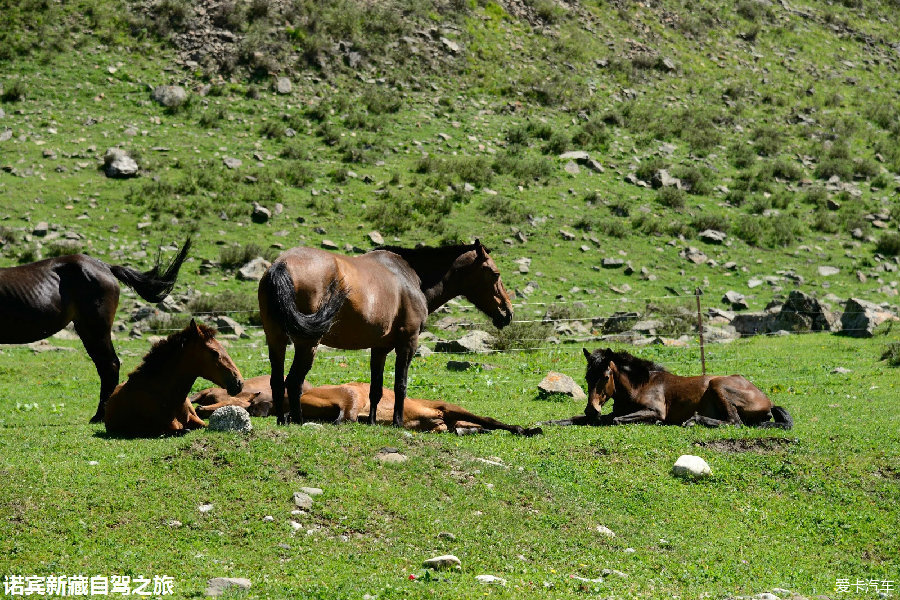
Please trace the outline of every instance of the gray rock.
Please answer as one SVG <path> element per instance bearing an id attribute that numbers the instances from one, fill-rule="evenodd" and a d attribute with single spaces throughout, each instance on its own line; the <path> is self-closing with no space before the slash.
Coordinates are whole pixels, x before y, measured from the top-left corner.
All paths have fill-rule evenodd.
<path id="1" fill-rule="evenodd" d="M 382 235 L 377 231 L 372 231 L 368 233 L 369 240 L 374 244 L 378 246 L 384 245 L 384 239 Z"/>
<path id="2" fill-rule="evenodd" d="M 279 77 L 275 83 L 275 89 L 278 94 L 286 95 L 292 93 L 292 84 L 291 80 L 287 77 Z"/>
<path id="3" fill-rule="evenodd" d="M 848 374 L 852 372 L 851 370 L 844 367 L 836 367 L 830 372 L 833 374 Z"/>
<path id="4" fill-rule="evenodd" d="M 446 341 L 438 341 L 436 344 L 436 351 L 441 352 L 468 353 L 483 353 L 490 352 L 493 344 L 497 339 L 488 333 L 480 330 L 476 330 L 467 334 L 456 340 Z"/>
<path id="5" fill-rule="evenodd" d="M 559 155 L 559 159 L 564 160 L 577 161 L 575 162 L 581 163 L 590 159 L 589 153 L 584 151 L 570 151 Z"/>
<path id="6" fill-rule="evenodd" d="M 836 267 L 830 266 L 820 266 L 817 268 L 817 272 L 820 276 L 825 277 L 836 275 L 840 273 L 840 269 Z"/>
<path id="7" fill-rule="evenodd" d="M 126 151 L 119 148 L 109 148 L 104 157 L 104 172 L 108 178 L 129 178 L 137 176 L 139 168 L 135 160 L 128 155 Z"/>
<path id="8" fill-rule="evenodd" d="M 807 294 L 798 290 L 793 290 L 789 295 L 778 314 L 768 323 L 768 332 L 782 330 L 793 332 L 804 331 L 838 331 L 839 316 L 832 311 L 828 305 Z"/>
<path id="9" fill-rule="evenodd" d="M 407 456 L 399 452 L 396 448 L 384 447 L 376 453 L 375 458 L 377 461 L 385 463 L 401 463 L 408 460 Z"/>
<path id="10" fill-rule="evenodd" d="M 679 256 L 695 264 L 704 264 L 709 258 L 699 249 L 692 247 L 680 250 Z"/>
<path id="11" fill-rule="evenodd" d="M 746 310 L 748 306 L 744 295 L 734 291 L 727 291 L 722 298 L 722 302 L 727 304 L 734 310 Z"/>
<path id="12" fill-rule="evenodd" d="M 0 131 L 0 142 L 5 142 L 11 139 L 13 134 L 12 130 L 10 129 L 7 129 Z"/>
<path id="13" fill-rule="evenodd" d="M 251 213 L 251 220 L 255 223 L 262 224 L 268 222 L 271 217 L 271 211 L 254 201 L 253 206 Z"/>
<path id="14" fill-rule="evenodd" d="M 603 258 L 600 265 L 604 268 L 610 269 L 621 268 L 625 263 L 624 259 L 618 258 Z"/>
<path id="15" fill-rule="evenodd" d="M 711 475 L 711 469 L 704 459 L 700 457 L 692 455 L 682 455 L 677 460 L 672 469 L 672 474 L 678 477 L 691 478 L 691 479 L 702 478 Z"/>
<path id="16" fill-rule="evenodd" d="M 574 241 L 576 238 L 575 234 L 572 233 L 565 230 L 559 229 L 559 233 L 563 238 L 564 240 L 569 241 Z"/>
<path id="17" fill-rule="evenodd" d="M 550 371 L 538 385 L 539 395 L 545 397 L 555 395 L 565 395 L 577 400 L 586 400 L 587 396 L 581 387 L 569 376 L 561 373 Z"/>
<path id="18" fill-rule="evenodd" d="M 151 96 L 153 100 L 168 108 L 174 108 L 183 105 L 187 100 L 188 96 L 186 90 L 180 86 L 168 86 L 162 85 L 154 88 Z"/>
<path id="19" fill-rule="evenodd" d="M 498 585 L 505 586 L 507 582 L 505 579 L 493 575 L 487 574 L 477 575 L 475 579 L 478 583 L 488 585 Z"/>
<path id="20" fill-rule="evenodd" d="M 707 342 L 714 343 L 729 343 L 740 338 L 740 334 L 737 332 L 736 328 L 730 325 L 726 325 L 721 327 L 704 327 L 704 338 Z"/>
<path id="21" fill-rule="evenodd" d="M 296 506 L 302 510 L 311 510 L 313 503 L 313 498 L 307 493 L 303 491 L 299 491 L 293 493 L 293 501 Z"/>
<path id="22" fill-rule="evenodd" d="M 324 493 L 322 489 L 314 487 L 301 487 L 301 492 L 302 492 L 310 496 L 318 496 Z"/>
<path id="23" fill-rule="evenodd" d="M 210 579 L 207 584 L 205 595 L 210 596 L 220 596 L 226 593 L 229 589 L 234 588 L 242 590 L 249 590 L 252 585 L 250 579 L 242 578 L 220 577 Z"/>
<path id="24" fill-rule="evenodd" d="M 887 320 L 899 320 L 896 314 L 869 301 L 856 298 L 851 298 L 846 301 L 841 319 L 841 333 L 853 337 L 872 337 L 876 327 Z"/>
<path id="25" fill-rule="evenodd" d="M 708 243 L 713 244 L 719 245 L 724 243 L 727 237 L 725 233 L 720 231 L 712 230 L 703 230 L 698 236 L 701 240 Z"/>
<path id="26" fill-rule="evenodd" d="M 223 164 L 229 169 L 239 169 L 242 165 L 242 161 L 239 159 L 231 157 L 223 157 Z"/>
<path id="27" fill-rule="evenodd" d="M 257 257 L 244 265 L 239 270 L 237 276 L 238 279 L 244 281 L 259 281 L 271 265 L 271 263 L 262 257 Z"/>
<path id="28" fill-rule="evenodd" d="M 225 406 L 216 410 L 210 415 L 208 427 L 210 430 L 217 431 L 248 433 L 253 429 L 250 416 L 247 410 L 241 407 L 235 406 Z"/>
<path id="29" fill-rule="evenodd" d="M 445 37 L 441 37 L 440 41 L 451 53 L 456 54 L 460 52 L 460 48 L 458 44 L 450 40 Z"/>
<path id="30" fill-rule="evenodd" d="M 218 330 L 222 333 L 230 334 L 234 334 L 240 337 L 245 337 L 246 333 L 244 327 L 230 317 L 222 315 L 213 318 L 213 323 Z"/>
<path id="31" fill-rule="evenodd" d="M 321 247 L 325 249 L 332 250 L 336 250 L 340 247 L 333 241 L 328 239 L 323 239 L 321 243 Z"/>
<path id="32" fill-rule="evenodd" d="M 34 236 L 43 237 L 47 235 L 49 231 L 49 224 L 45 221 L 40 221 L 34 228 L 32 232 Z"/>
<path id="33" fill-rule="evenodd" d="M 564 167 L 565 172 L 572 175 L 577 175 L 580 173 L 580 169 L 578 165 L 573 161 L 568 161 Z"/>
<path id="34" fill-rule="evenodd" d="M 442 555 L 423 561 L 423 567 L 438 570 L 461 570 L 461 562 L 458 557 L 451 555 Z"/>
<path id="35" fill-rule="evenodd" d="M 652 175 L 650 183 L 653 188 L 657 189 L 665 187 L 674 187 L 681 190 L 682 184 L 681 180 L 670 175 L 667 170 L 663 169 L 658 170 Z"/>
<path id="36" fill-rule="evenodd" d="M 596 528 L 597 532 L 607 537 L 612 538 L 616 537 L 616 534 L 612 530 L 607 527 L 603 525 L 598 525 Z"/>

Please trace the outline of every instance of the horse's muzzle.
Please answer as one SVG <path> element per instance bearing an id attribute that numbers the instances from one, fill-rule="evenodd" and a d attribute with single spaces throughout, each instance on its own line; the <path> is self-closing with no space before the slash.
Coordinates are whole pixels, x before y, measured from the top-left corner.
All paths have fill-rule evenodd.
<path id="1" fill-rule="evenodd" d="M 242 390 L 244 382 L 241 378 L 237 378 L 228 385 L 226 392 L 231 396 L 237 396 Z"/>
<path id="2" fill-rule="evenodd" d="M 595 409 L 592 403 L 588 403 L 584 411 L 584 415 L 590 419 L 594 419 L 598 417 L 600 413 Z"/>
<path id="3" fill-rule="evenodd" d="M 499 309 L 499 314 L 493 317 L 492 321 L 494 326 L 498 329 L 501 329 L 511 323 L 513 314 L 511 309 Z"/>

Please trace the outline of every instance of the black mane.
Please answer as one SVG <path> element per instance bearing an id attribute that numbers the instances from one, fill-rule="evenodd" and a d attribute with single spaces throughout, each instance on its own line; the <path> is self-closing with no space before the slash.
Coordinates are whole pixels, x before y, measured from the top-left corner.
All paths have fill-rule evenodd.
<path id="1" fill-rule="evenodd" d="M 189 324 L 184 330 L 171 334 L 166 338 L 155 343 L 150 350 L 144 357 L 142 363 L 128 376 L 141 375 L 153 375 L 160 372 L 172 356 L 182 350 L 190 339 L 197 334 Z M 217 329 L 201 324 L 197 324 L 201 340 L 205 342 L 213 338 L 217 334 Z"/>
<path id="2" fill-rule="evenodd" d="M 437 284 L 447 272 L 450 266 L 460 255 L 478 249 L 478 244 L 457 244 L 439 247 L 424 246 L 413 248 L 406 248 L 395 246 L 380 246 L 375 249 L 392 252 L 402 257 L 419 276 L 424 290 Z M 483 246 L 485 253 L 490 251 Z"/>
<path id="3" fill-rule="evenodd" d="M 636 385 L 642 385 L 648 381 L 652 372 L 665 372 L 667 368 L 655 362 L 637 357 L 624 351 L 616 352 L 608 348 L 595 350 L 588 361 L 586 376 L 588 382 L 595 381 L 602 377 L 610 362 L 615 362 L 619 371 L 627 374 L 630 381 Z"/>

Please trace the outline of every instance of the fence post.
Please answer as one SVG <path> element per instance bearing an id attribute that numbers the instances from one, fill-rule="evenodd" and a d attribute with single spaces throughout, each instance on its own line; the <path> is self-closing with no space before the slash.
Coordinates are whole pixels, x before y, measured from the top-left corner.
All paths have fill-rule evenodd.
<path id="1" fill-rule="evenodd" d="M 706 375 L 705 352 L 702 317 L 701 310 L 701 304 L 700 297 L 702 294 L 702 290 L 698 287 L 695 292 L 697 307 L 698 330 L 699 334 L 700 347 L 702 374 Z"/>

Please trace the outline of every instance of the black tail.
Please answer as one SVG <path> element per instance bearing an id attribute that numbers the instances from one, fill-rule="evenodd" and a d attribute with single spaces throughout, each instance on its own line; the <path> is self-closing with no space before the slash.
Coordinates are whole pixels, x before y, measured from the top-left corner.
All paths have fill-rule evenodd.
<path id="1" fill-rule="evenodd" d="M 287 335 L 316 341 L 329 331 L 338 312 L 347 298 L 347 291 L 343 289 L 339 280 L 333 280 L 329 286 L 324 299 L 317 311 L 311 314 L 303 314 L 297 309 L 294 283 L 284 261 L 278 261 L 270 269 L 267 275 L 270 283 L 269 301 L 272 312 Z"/>
<path id="2" fill-rule="evenodd" d="M 768 421 L 760 424 L 760 427 L 767 428 L 777 428 L 787 430 L 792 429 L 794 423 L 792 418 L 785 408 L 778 406 L 773 406 L 771 410 L 773 417 L 773 421 Z"/>
<path id="3" fill-rule="evenodd" d="M 160 302 L 170 293 L 173 288 L 177 278 L 179 270 L 183 263 L 191 246 L 192 242 L 190 236 L 164 272 L 160 273 L 160 256 L 157 256 L 156 263 L 152 269 L 143 273 L 129 267 L 114 265 L 110 265 L 110 270 L 116 278 L 139 294 L 146 301 L 155 303 Z"/>

